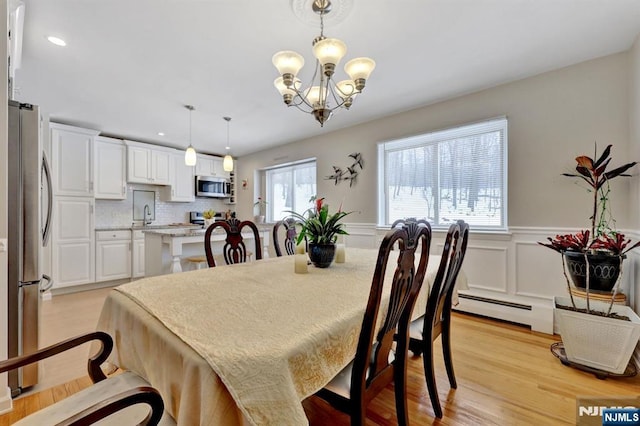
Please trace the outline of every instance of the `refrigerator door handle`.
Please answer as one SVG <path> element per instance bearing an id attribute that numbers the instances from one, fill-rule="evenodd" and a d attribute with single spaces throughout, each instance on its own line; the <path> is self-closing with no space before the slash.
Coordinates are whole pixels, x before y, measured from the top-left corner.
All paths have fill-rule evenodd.
<path id="1" fill-rule="evenodd" d="M 46 246 L 51 232 L 52 212 L 52 203 L 53 199 L 51 175 L 47 157 L 45 152 L 43 152 L 43 160 L 42 164 L 43 172 L 46 178 L 47 188 L 47 199 L 48 203 L 47 210 L 47 215 L 45 223 L 42 231 L 43 235 L 43 246 Z"/>
<path id="2" fill-rule="evenodd" d="M 40 292 L 43 293 L 47 291 L 53 287 L 54 281 L 51 277 L 45 274 L 42 275 L 43 279 L 47 281 L 47 284 L 44 286 L 40 286 Z"/>

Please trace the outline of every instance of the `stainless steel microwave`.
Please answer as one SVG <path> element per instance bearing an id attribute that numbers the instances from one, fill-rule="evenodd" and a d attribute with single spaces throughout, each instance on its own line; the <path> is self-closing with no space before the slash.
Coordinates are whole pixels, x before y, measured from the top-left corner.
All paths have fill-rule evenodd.
<path id="1" fill-rule="evenodd" d="M 197 197 L 225 198 L 230 196 L 230 184 L 227 178 L 210 176 L 196 176 L 195 181 L 195 192 Z"/>

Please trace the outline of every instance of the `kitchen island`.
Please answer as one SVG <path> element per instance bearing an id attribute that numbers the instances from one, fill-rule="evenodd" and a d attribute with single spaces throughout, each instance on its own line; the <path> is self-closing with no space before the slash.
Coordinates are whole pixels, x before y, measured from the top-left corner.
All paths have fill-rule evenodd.
<path id="1" fill-rule="evenodd" d="M 182 262 L 183 257 L 194 256 L 204 256 L 204 229 L 153 229 L 143 231 L 145 236 L 145 277 L 154 276 L 172 273 L 183 272 Z M 217 229 L 210 235 L 214 254 L 222 254 L 222 248 L 225 242 L 226 234 L 222 229 Z M 263 249 L 263 257 L 268 257 L 269 238 L 271 229 L 267 227 L 259 227 L 261 242 Z M 253 245 L 253 234 L 249 232 L 242 232 L 243 237 L 248 243 L 249 251 Z"/>

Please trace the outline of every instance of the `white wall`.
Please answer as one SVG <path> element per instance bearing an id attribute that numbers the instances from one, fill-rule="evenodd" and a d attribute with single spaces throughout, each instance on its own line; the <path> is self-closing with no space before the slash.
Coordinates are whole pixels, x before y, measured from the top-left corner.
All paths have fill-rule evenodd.
<path id="1" fill-rule="evenodd" d="M 629 52 L 629 61 L 630 65 L 629 80 L 629 131 L 630 135 L 629 158 L 640 162 L 640 55 L 640 34 Z M 634 229 L 640 234 L 640 178 L 639 173 L 637 170 L 633 179 L 629 196 L 629 215 L 630 221 L 629 226 Z M 640 260 L 639 256 L 631 257 L 634 261 L 634 274 L 632 278 L 634 282 L 640 283 Z M 636 287 L 637 290 L 634 296 L 634 304 L 637 312 L 640 307 L 640 288 Z"/>
<path id="2" fill-rule="evenodd" d="M 7 139 L 8 115 L 7 56 L 7 43 L 0 43 L 0 58 L 3 58 L 3 66 L 0 66 L 0 238 L 6 239 L 8 235 L 7 222 L 7 204 L 8 200 L 7 187 L 7 171 L 8 143 Z M 8 354 L 8 342 L 6 338 L 8 331 L 7 303 L 8 279 L 8 258 L 6 252 L 0 252 L 0 308 L 0 337 L 0 359 L 6 359 Z M 1 374 L 0 379 L 0 413 L 7 410 L 11 409 L 11 397 L 6 374 Z M 7 35 L 7 21 L 8 5 L 6 0 L 0 0 L 0 32 Z"/>
<path id="3" fill-rule="evenodd" d="M 576 155 L 593 154 L 595 140 L 601 150 L 608 144 L 613 144 L 613 165 L 627 163 L 630 151 L 629 96 L 630 53 L 626 52 L 597 59 L 370 122 L 365 124 L 242 157 L 238 161 L 238 181 L 249 179 L 248 189 L 238 191 L 238 217 L 251 217 L 254 194 L 253 170 L 310 157 L 317 157 L 318 177 L 318 194 L 337 206 L 343 199 L 345 210 L 355 210 L 360 213 L 350 216 L 363 240 L 376 229 L 376 147 L 379 142 L 503 115 L 509 119 L 508 164 L 508 218 L 510 233 L 503 235 L 472 233 L 465 265 L 472 293 L 479 296 L 528 306 L 532 310 L 499 308 L 511 312 L 507 317 L 548 331 L 552 297 L 566 292 L 559 256 L 550 250 L 540 247 L 537 242 L 561 232 L 570 232 L 589 227 L 591 196 L 573 180 L 560 175 L 574 170 Z M 629 208 L 630 179 L 618 179 L 612 182 L 612 208 L 620 231 L 638 227 Z M 333 165 L 350 165 L 348 154 L 361 151 L 366 165 L 353 189 L 344 183 L 337 186 L 322 178 L 330 173 Z M 287 111 L 291 119 L 312 120 L 310 116 Z M 489 269 L 485 265 L 499 265 Z M 324 128 L 331 129 L 330 121 Z M 350 114 L 347 110 L 337 114 Z"/>

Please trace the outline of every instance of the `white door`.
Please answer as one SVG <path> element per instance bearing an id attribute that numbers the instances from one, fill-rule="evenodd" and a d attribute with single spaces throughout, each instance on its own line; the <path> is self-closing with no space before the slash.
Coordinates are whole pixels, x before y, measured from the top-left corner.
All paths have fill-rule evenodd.
<path id="1" fill-rule="evenodd" d="M 128 278 L 131 276 L 131 238 L 124 240 L 102 241 L 96 241 L 96 282 Z"/>
<path id="2" fill-rule="evenodd" d="M 128 182 L 147 183 L 151 183 L 151 161 L 150 157 L 151 153 L 151 149 L 134 146 L 129 146 L 127 149 L 127 168 L 128 166 L 127 178 Z"/>
<path id="3" fill-rule="evenodd" d="M 133 239 L 132 256 L 132 267 L 133 265 L 132 274 L 133 278 L 141 277 L 145 277 L 145 242 L 144 238 L 140 239 Z"/>
<path id="4" fill-rule="evenodd" d="M 121 140 L 101 137 L 97 137 L 94 146 L 95 168 L 95 188 L 94 195 L 96 199 L 126 199 L 126 149 Z"/>
<path id="5" fill-rule="evenodd" d="M 151 183 L 159 185 L 170 185 L 170 163 L 172 160 L 172 156 L 170 152 L 166 151 L 156 150 L 152 150 L 151 153 L 152 164 L 151 169 Z"/>
<path id="6" fill-rule="evenodd" d="M 170 200 L 175 201 L 190 202 L 195 200 L 195 190 L 194 167 L 185 165 L 184 160 L 184 155 L 180 154 L 175 154 L 173 157 L 174 166 L 171 190 L 171 195 Z"/>
<path id="7" fill-rule="evenodd" d="M 51 124 L 52 153 L 52 175 L 54 195 L 89 196 L 93 195 L 93 154 L 92 150 L 93 138 L 96 132 L 70 126 Z"/>
<path id="8" fill-rule="evenodd" d="M 53 276 L 56 288 L 89 283 L 94 282 L 95 272 L 95 246 L 94 223 L 94 199 L 87 197 L 56 197 L 54 204 L 54 214 L 52 262 Z"/>

